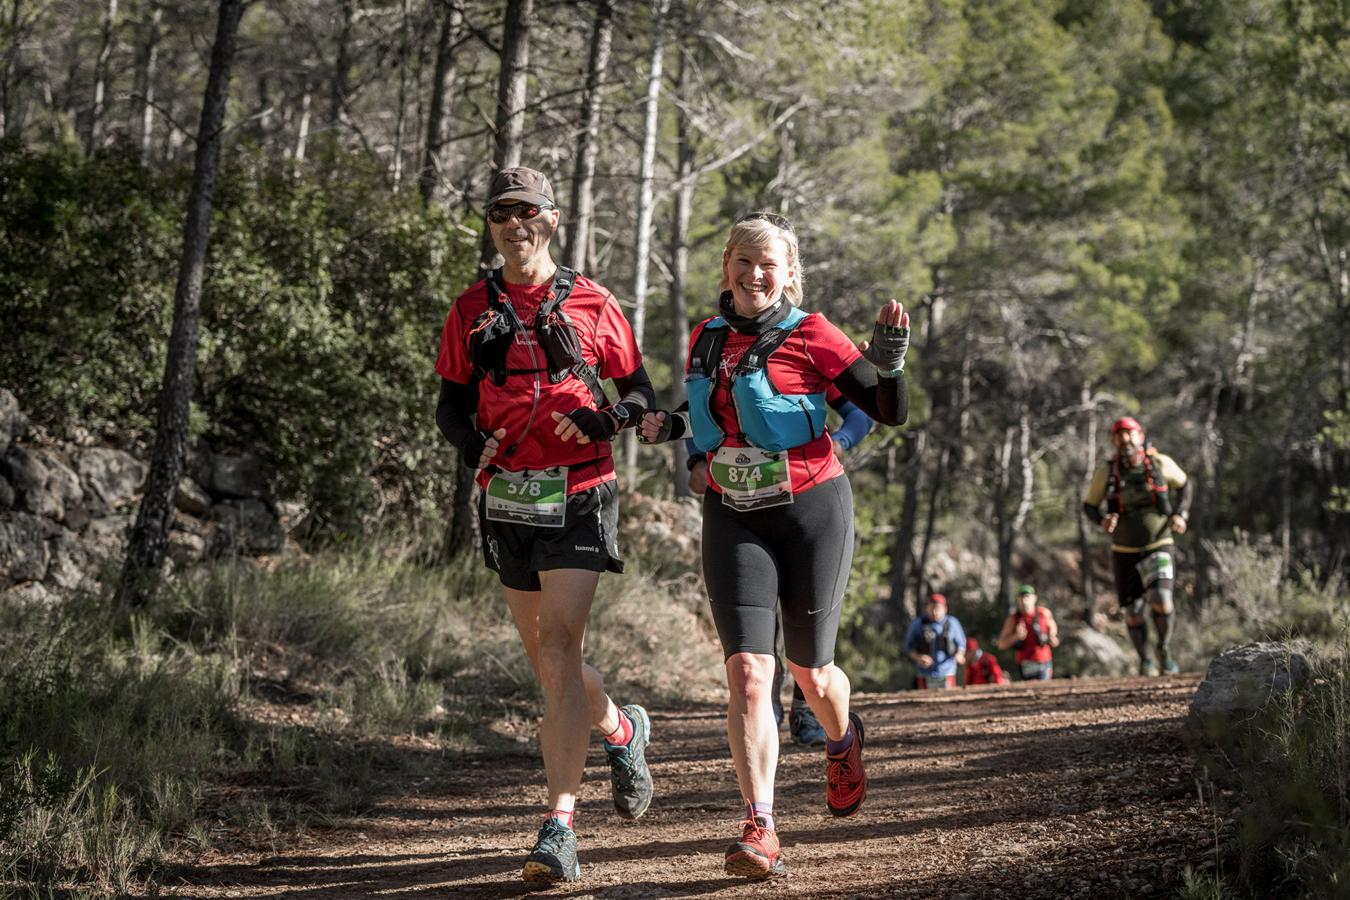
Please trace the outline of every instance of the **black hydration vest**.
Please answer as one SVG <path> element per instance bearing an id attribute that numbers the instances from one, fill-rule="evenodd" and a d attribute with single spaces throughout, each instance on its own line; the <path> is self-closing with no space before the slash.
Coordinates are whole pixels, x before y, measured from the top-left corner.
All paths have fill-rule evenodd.
<path id="1" fill-rule="evenodd" d="M 607 407 L 608 401 L 595 368 L 583 360 L 577 330 L 562 306 L 575 285 L 576 271 L 560 266 L 546 298 L 539 308 L 533 326 L 537 346 L 542 348 L 546 364 L 543 368 L 513 369 L 506 366 L 507 351 L 514 340 L 516 329 L 525 327 L 509 303 L 500 269 L 493 269 L 486 277 L 488 297 L 487 308 L 471 323 L 467 338 L 469 353 L 474 379 L 490 379 L 499 386 L 504 385 L 508 376 L 547 373 L 549 382 L 554 385 L 575 374 L 590 390 L 597 408 Z"/>

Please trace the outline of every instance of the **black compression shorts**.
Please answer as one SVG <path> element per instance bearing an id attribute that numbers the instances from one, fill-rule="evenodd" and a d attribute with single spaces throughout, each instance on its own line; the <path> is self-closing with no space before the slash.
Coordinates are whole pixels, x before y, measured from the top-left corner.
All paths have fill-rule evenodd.
<path id="1" fill-rule="evenodd" d="M 1170 544 L 1145 552 L 1112 551 L 1113 571 L 1119 607 L 1126 610 L 1142 598 L 1155 601 L 1157 591 L 1165 590 L 1170 592 L 1173 587 L 1175 574 L 1174 570 L 1175 562 Z M 1140 571 L 1140 565 L 1146 562 L 1145 569 L 1151 570 L 1150 583 L 1146 585 Z"/>
<path id="2" fill-rule="evenodd" d="M 560 527 L 538 527 L 525 524 L 491 521 L 486 518 L 485 492 L 480 492 L 478 510 L 485 564 L 496 573 L 504 587 L 525 591 L 538 591 L 541 587 L 538 572 L 559 569 L 623 573 L 623 563 L 618 550 L 617 536 L 618 502 L 616 481 L 612 480 L 568 496 L 564 524 Z"/>
<path id="3" fill-rule="evenodd" d="M 781 599 L 784 646 L 787 658 L 798 665 L 813 668 L 832 663 L 843 598 L 852 561 L 854 537 L 853 503 L 849 480 L 841 475 L 794 496 L 793 504 L 741 513 L 725 505 L 721 495 L 710 488 L 704 495 L 702 540 L 704 577 L 725 658 L 738 652 L 774 655 L 777 609 Z"/>

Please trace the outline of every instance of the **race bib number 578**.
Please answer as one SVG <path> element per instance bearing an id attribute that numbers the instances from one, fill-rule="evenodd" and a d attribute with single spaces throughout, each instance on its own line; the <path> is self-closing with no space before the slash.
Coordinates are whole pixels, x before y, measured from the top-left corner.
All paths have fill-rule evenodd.
<path id="1" fill-rule="evenodd" d="M 491 521 L 525 524 L 540 527 L 560 527 L 565 523 L 567 467 L 554 467 L 543 470 L 529 470 L 518 472 L 499 471 L 488 482 L 485 499 L 486 517 Z"/>

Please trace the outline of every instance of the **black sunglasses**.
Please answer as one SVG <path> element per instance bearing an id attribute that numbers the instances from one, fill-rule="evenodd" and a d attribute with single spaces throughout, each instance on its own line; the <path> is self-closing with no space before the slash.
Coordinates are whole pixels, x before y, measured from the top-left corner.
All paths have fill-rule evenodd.
<path id="1" fill-rule="evenodd" d="M 517 217 L 522 221 L 527 221 L 536 217 L 545 210 L 552 209 L 554 206 L 517 203 L 508 205 L 495 205 L 489 208 L 486 213 L 488 220 L 496 224 L 503 224 L 513 217 Z"/>
<path id="2" fill-rule="evenodd" d="M 768 223 L 795 235 L 795 229 L 791 222 L 785 217 L 781 215 L 769 212 L 754 212 L 746 215 L 739 219 L 738 223 L 756 220 L 762 220 Z"/>

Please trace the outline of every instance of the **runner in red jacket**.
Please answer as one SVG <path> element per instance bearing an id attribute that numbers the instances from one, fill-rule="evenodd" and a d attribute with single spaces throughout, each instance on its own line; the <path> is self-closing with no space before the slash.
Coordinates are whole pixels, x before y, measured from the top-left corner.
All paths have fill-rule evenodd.
<path id="1" fill-rule="evenodd" d="M 1018 607 L 1006 620 L 998 641 L 998 648 L 1003 649 L 1013 648 L 1017 651 L 1015 656 L 1021 680 L 1051 680 L 1053 673 L 1052 648 L 1059 645 L 1057 623 L 1049 609 L 1038 605 L 1038 598 L 1035 587 L 1024 583 L 1018 590 Z"/>
<path id="2" fill-rule="evenodd" d="M 965 687 L 989 684 L 1008 684 L 1009 680 L 994 654 L 984 652 L 975 638 L 967 639 L 965 679 Z"/>

